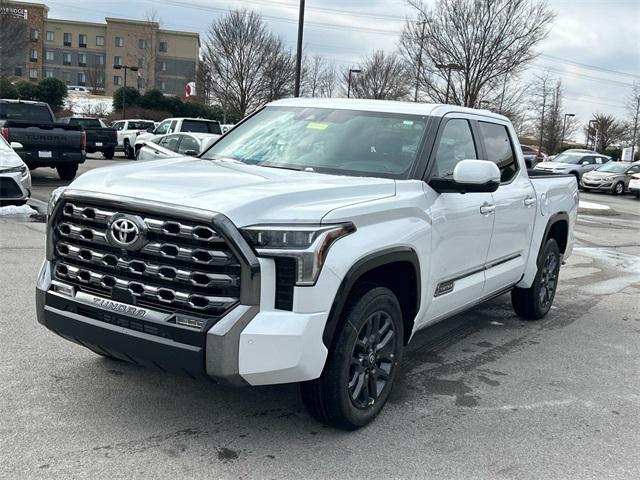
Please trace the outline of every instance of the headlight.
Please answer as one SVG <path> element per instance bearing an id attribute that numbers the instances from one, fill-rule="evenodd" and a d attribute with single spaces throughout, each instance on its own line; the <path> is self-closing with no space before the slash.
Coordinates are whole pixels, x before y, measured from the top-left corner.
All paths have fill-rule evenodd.
<path id="1" fill-rule="evenodd" d="M 0 169 L 0 173 L 4 174 L 15 173 L 20 173 L 23 177 L 27 176 L 28 172 L 28 168 L 25 164 L 5 169 Z"/>
<path id="2" fill-rule="evenodd" d="M 603 180 L 607 181 L 611 181 L 615 179 L 617 177 L 615 176 L 607 176 L 606 178 L 605 176 Z"/>
<path id="3" fill-rule="evenodd" d="M 47 216 L 51 215 L 56 204 L 67 187 L 66 186 L 62 186 L 55 189 L 52 193 L 48 203 L 47 212 Z"/>
<path id="4" fill-rule="evenodd" d="M 330 247 L 335 241 L 355 231 L 355 226 L 350 223 L 323 226 L 315 225 L 260 225 L 243 228 L 242 232 L 244 236 L 254 247 L 260 256 L 269 257 L 287 257 L 296 259 L 296 285 L 301 286 L 314 285 L 326 259 Z"/>

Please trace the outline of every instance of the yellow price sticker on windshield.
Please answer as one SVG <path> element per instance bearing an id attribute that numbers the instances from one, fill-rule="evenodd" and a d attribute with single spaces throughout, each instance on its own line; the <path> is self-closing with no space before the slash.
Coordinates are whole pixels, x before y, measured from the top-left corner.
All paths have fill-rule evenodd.
<path id="1" fill-rule="evenodd" d="M 328 128 L 329 124 L 323 123 L 318 123 L 310 122 L 307 126 L 307 128 L 311 129 L 324 130 L 327 128 Z"/>

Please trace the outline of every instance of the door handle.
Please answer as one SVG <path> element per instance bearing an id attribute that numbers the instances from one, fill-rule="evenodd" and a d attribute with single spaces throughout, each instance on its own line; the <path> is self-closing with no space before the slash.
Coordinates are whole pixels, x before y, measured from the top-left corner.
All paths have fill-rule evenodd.
<path id="1" fill-rule="evenodd" d="M 494 204 L 490 204 L 486 201 L 484 204 L 480 206 L 480 213 L 484 215 L 487 215 L 492 213 L 495 212 L 496 207 Z"/>
<path id="2" fill-rule="evenodd" d="M 524 205 L 528 207 L 535 205 L 536 201 L 536 200 L 534 197 L 528 196 L 524 199 Z"/>

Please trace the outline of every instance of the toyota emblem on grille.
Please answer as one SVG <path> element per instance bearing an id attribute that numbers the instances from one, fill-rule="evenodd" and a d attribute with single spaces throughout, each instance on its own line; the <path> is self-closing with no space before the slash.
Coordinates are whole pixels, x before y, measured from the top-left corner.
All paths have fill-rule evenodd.
<path id="1" fill-rule="evenodd" d="M 122 214 L 115 214 L 108 223 L 107 234 L 107 239 L 112 246 L 129 250 L 136 250 L 142 247 L 146 239 L 146 225 L 140 217 Z"/>

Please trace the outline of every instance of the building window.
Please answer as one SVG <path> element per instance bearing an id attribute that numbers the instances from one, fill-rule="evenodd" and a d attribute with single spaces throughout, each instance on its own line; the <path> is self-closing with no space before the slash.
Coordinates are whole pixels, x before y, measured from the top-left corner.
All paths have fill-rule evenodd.
<path id="1" fill-rule="evenodd" d="M 141 58 L 139 58 L 138 61 L 138 68 L 140 69 L 144 69 L 145 67 L 145 60 Z"/>
<path id="2" fill-rule="evenodd" d="M 122 58 L 121 56 L 114 56 L 114 65 L 119 65 L 119 66 L 123 65 Z"/>
<path id="3" fill-rule="evenodd" d="M 30 32 L 30 35 L 31 41 L 38 41 L 39 37 L 39 30 L 34 28 L 32 28 Z"/>
<path id="4" fill-rule="evenodd" d="M 70 84 L 71 82 L 71 73 L 69 72 L 63 72 L 63 79 L 66 84 Z"/>
<path id="5" fill-rule="evenodd" d="M 115 46 L 118 47 L 123 47 L 124 45 L 124 41 L 123 37 L 116 36 L 115 39 Z"/>
<path id="6" fill-rule="evenodd" d="M 52 50 L 46 50 L 45 53 L 45 59 L 48 61 L 54 61 L 54 51 Z"/>
<path id="7" fill-rule="evenodd" d="M 166 89 L 166 82 L 164 81 L 160 81 L 160 89 L 161 91 L 165 91 Z"/>
<path id="8" fill-rule="evenodd" d="M 72 34 L 70 33 L 65 32 L 63 35 L 63 42 L 64 46 L 71 46 L 72 44 Z"/>
<path id="9" fill-rule="evenodd" d="M 32 62 L 36 62 L 38 59 L 38 51 L 35 49 L 30 49 L 30 61 Z"/>
<path id="10" fill-rule="evenodd" d="M 159 51 L 162 52 L 166 52 L 168 51 L 168 47 L 167 42 L 160 42 L 159 45 Z"/>
<path id="11" fill-rule="evenodd" d="M 55 41 L 55 33 L 52 31 L 46 31 L 46 40 L 47 42 L 51 42 Z"/>
<path id="12" fill-rule="evenodd" d="M 146 85 L 145 79 L 141 77 L 138 77 L 137 82 L 137 86 L 139 90 L 142 89 L 144 89 Z"/>
<path id="13" fill-rule="evenodd" d="M 29 79 L 32 80 L 37 80 L 38 76 L 38 70 L 36 69 L 30 69 L 29 72 Z"/>
<path id="14" fill-rule="evenodd" d="M 167 70 L 167 66 L 166 62 L 161 62 L 161 71 L 165 71 Z"/>
<path id="15" fill-rule="evenodd" d="M 71 65 L 71 53 L 67 52 L 63 52 L 63 65 Z"/>
<path id="16" fill-rule="evenodd" d="M 96 55 L 96 64 L 99 65 L 104 65 L 104 55 Z"/>
<path id="17" fill-rule="evenodd" d="M 14 71 L 14 75 L 20 77 L 22 76 L 22 68 L 20 67 L 15 67 Z"/>
<path id="18" fill-rule="evenodd" d="M 104 36 L 96 36 L 96 46 L 103 46 L 105 45 L 105 41 Z"/>
<path id="19" fill-rule="evenodd" d="M 121 86 L 122 84 L 122 76 L 114 76 L 113 78 L 113 82 L 115 86 Z"/>
<path id="20" fill-rule="evenodd" d="M 87 55 L 83 53 L 79 54 L 78 55 L 78 66 L 86 66 L 87 62 Z"/>
<path id="21" fill-rule="evenodd" d="M 138 39 L 139 49 L 145 49 L 147 48 L 146 39 Z"/>
<path id="22" fill-rule="evenodd" d="M 54 76 L 54 72 L 50 70 L 46 70 L 45 73 L 45 78 L 53 78 Z"/>
<path id="23" fill-rule="evenodd" d="M 85 34 L 80 34 L 78 38 L 79 38 L 79 47 L 82 48 L 87 48 L 87 35 Z"/>
<path id="24" fill-rule="evenodd" d="M 84 72 L 78 72 L 77 75 L 77 82 L 79 86 L 84 86 L 86 83 L 86 76 Z"/>

